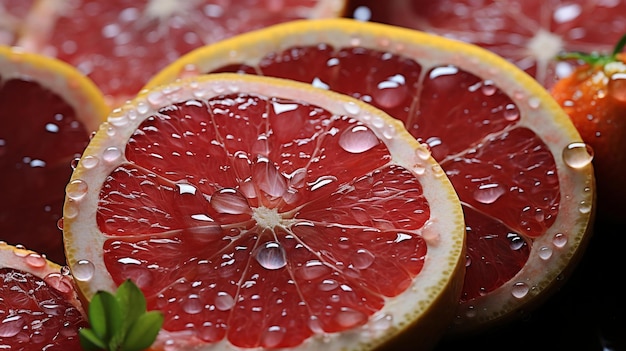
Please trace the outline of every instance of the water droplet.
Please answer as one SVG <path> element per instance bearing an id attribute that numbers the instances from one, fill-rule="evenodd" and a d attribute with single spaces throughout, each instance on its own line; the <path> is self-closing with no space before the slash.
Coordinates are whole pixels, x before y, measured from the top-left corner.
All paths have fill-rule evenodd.
<path id="1" fill-rule="evenodd" d="M 211 196 L 210 203 L 211 205 L 217 212 L 225 214 L 240 214 L 251 213 L 251 208 L 246 198 L 240 192 L 235 189 L 229 188 L 225 188 L 216 192 Z"/>
<path id="2" fill-rule="evenodd" d="M 306 184 L 311 187 L 311 191 L 314 191 L 325 186 L 334 182 L 338 179 L 334 176 L 329 176 L 322 176 L 318 178 L 314 181 Z"/>
<path id="3" fill-rule="evenodd" d="M 91 169 L 95 167 L 99 162 L 99 161 L 98 157 L 90 155 L 87 155 L 80 160 L 80 164 L 85 168 L 87 169 Z"/>
<path id="4" fill-rule="evenodd" d="M 44 313 L 45 313 L 51 316 L 61 316 L 65 312 L 65 308 L 62 306 L 58 304 L 49 302 L 42 302 L 41 304 L 40 302 L 40 307 Z"/>
<path id="5" fill-rule="evenodd" d="M 365 269 L 371 266 L 375 259 L 375 255 L 370 252 L 369 250 L 365 249 L 359 249 L 353 257 L 353 266 L 358 269 Z"/>
<path id="6" fill-rule="evenodd" d="M 389 314 L 385 313 L 381 313 L 376 315 L 370 320 L 370 325 L 373 330 L 381 331 L 385 331 L 387 330 L 392 326 L 393 322 L 393 316 Z"/>
<path id="7" fill-rule="evenodd" d="M 513 296 L 519 299 L 523 298 L 524 297 L 528 294 L 529 290 L 529 289 L 528 285 L 522 282 L 518 282 L 513 285 L 512 290 L 511 292 Z"/>
<path id="8" fill-rule="evenodd" d="M 61 230 L 62 232 L 64 225 L 64 218 L 62 217 L 57 220 L 57 229 Z"/>
<path id="9" fill-rule="evenodd" d="M 109 162 L 109 163 L 114 162 L 120 159 L 122 155 L 121 151 L 116 147 L 109 147 L 103 151 L 102 157 L 104 161 Z"/>
<path id="10" fill-rule="evenodd" d="M 345 328 L 351 328 L 356 326 L 361 325 L 367 322 L 368 317 L 365 313 L 346 307 L 342 307 L 335 317 L 338 324 Z"/>
<path id="11" fill-rule="evenodd" d="M 0 337 L 7 338 L 13 337 L 18 334 L 26 323 L 22 316 L 18 315 L 13 315 L 15 316 L 10 316 L 3 319 L 0 323 Z"/>
<path id="12" fill-rule="evenodd" d="M 355 115 L 360 112 L 360 107 L 354 102 L 350 102 L 347 102 L 343 105 L 344 109 L 348 114 Z"/>
<path id="13" fill-rule="evenodd" d="M 287 179 L 282 175 L 274 164 L 265 159 L 261 159 L 252 166 L 252 176 L 255 182 L 260 189 L 270 196 L 275 197 L 280 197 L 287 191 Z"/>
<path id="14" fill-rule="evenodd" d="M 218 292 L 218 293 L 215 299 L 215 306 L 218 310 L 222 311 L 226 311 L 231 309 L 235 305 L 235 301 L 233 297 L 229 294 L 226 292 Z"/>
<path id="15" fill-rule="evenodd" d="M 626 73 L 619 72 L 621 73 L 616 73 L 612 74 L 608 83 L 608 87 L 609 95 L 613 100 L 622 104 L 626 104 Z M 622 65 L 622 70 L 624 69 Z"/>
<path id="16" fill-rule="evenodd" d="M 514 121 L 520 118 L 520 113 L 516 105 L 512 104 L 507 104 L 504 111 L 504 116 L 507 121 Z"/>
<path id="17" fill-rule="evenodd" d="M 95 271 L 95 266 L 91 261 L 87 260 L 79 260 L 72 269 L 73 275 L 76 280 L 83 281 L 88 281 L 92 279 L 94 275 Z"/>
<path id="18" fill-rule="evenodd" d="M 266 348 L 274 348 L 282 342 L 286 333 L 286 329 L 282 327 L 278 326 L 270 326 L 263 335 L 262 340 L 262 346 Z"/>
<path id="19" fill-rule="evenodd" d="M 564 247 L 567 243 L 567 236 L 562 233 L 556 233 L 553 238 L 553 242 L 556 247 L 560 248 Z"/>
<path id="20" fill-rule="evenodd" d="M 197 190 L 197 189 L 194 185 L 187 183 L 176 183 L 177 188 L 178 186 L 179 193 L 180 195 L 187 194 L 195 195 Z"/>
<path id="21" fill-rule="evenodd" d="M 581 200 L 578 208 L 580 213 L 583 214 L 587 214 L 591 212 L 592 208 L 592 202 L 584 200 Z"/>
<path id="22" fill-rule="evenodd" d="M 356 154 L 366 152 L 379 144 L 379 140 L 373 132 L 367 127 L 362 125 L 358 125 L 344 131 L 339 138 L 339 144 L 345 151 Z"/>
<path id="23" fill-rule="evenodd" d="M 544 260 L 548 260 L 551 256 L 552 257 L 553 252 L 551 248 L 545 246 L 540 248 L 538 254 L 540 258 Z"/>
<path id="24" fill-rule="evenodd" d="M 491 183 L 487 184 L 482 184 L 475 190 L 473 195 L 475 200 L 481 203 L 486 204 L 491 204 L 498 200 L 506 191 L 504 187 L 497 183 Z"/>
<path id="25" fill-rule="evenodd" d="M 78 215 L 79 211 L 78 206 L 74 200 L 70 199 L 68 199 L 65 204 L 64 206 L 63 217 L 66 218 L 74 218 Z"/>
<path id="26" fill-rule="evenodd" d="M 525 242 L 522 237 L 515 233 L 508 233 L 507 236 L 510 242 L 510 248 L 515 251 L 519 250 L 524 246 Z"/>
<path id="27" fill-rule="evenodd" d="M 562 155 L 564 161 L 567 166 L 578 169 L 584 167 L 588 165 L 592 162 L 593 156 L 593 152 L 592 148 L 588 145 L 582 142 L 574 142 L 567 145 L 564 149 Z"/>
<path id="28" fill-rule="evenodd" d="M 321 320 L 320 322 L 319 317 L 313 315 L 309 317 L 308 325 L 309 327 L 313 333 L 320 334 L 324 334 L 325 332 L 322 325 Z"/>
<path id="29" fill-rule="evenodd" d="M 310 260 L 303 265 L 298 271 L 300 277 L 305 280 L 314 280 L 330 273 L 330 268 L 325 265 L 319 260 Z"/>
<path id="30" fill-rule="evenodd" d="M 320 290 L 325 291 L 331 291 L 335 289 L 339 286 L 338 282 L 332 279 L 326 279 L 322 281 L 319 286 Z"/>
<path id="31" fill-rule="evenodd" d="M 184 311 L 189 314 L 195 314 L 200 313 L 203 309 L 204 307 L 198 295 L 194 294 L 192 294 L 182 299 L 182 305 L 183 311 Z"/>
<path id="32" fill-rule="evenodd" d="M 30 266 L 36 268 L 40 268 L 45 266 L 46 262 L 46 261 L 45 257 L 35 253 L 29 253 L 25 258 L 26 263 Z"/>
<path id="33" fill-rule="evenodd" d="M 286 266 L 287 262 L 286 253 L 283 247 L 279 242 L 270 241 L 263 244 L 256 250 L 255 257 L 258 263 L 263 267 L 270 270 L 274 270 L 282 268 Z"/>
<path id="34" fill-rule="evenodd" d="M 74 170 L 77 168 L 80 160 L 80 158 L 76 157 L 72 159 L 70 163 L 70 167 Z"/>
<path id="35" fill-rule="evenodd" d="M 43 279 L 46 283 L 49 286 L 64 294 L 69 293 L 74 291 L 74 286 L 72 281 L 70 277 L 69 278 L 69 273 L 65 274 L 62 272 L 63 268 L 62 266 L 61 272 L 56 272 L 46 275 Z M 69 271 L 69 267 L 65 266 L 64 267 Z"/>
<path id="36" fill-rule="evenodd" d="M 407 97 L 409 93 L 408 87 L 406 85 L 406 80 L 404 76 L 399 74 L 396 74 L 379 83 L 372 94 L 374 101 L 380 106 L 384 108 L 393 108 L 399 106 Z"/>
<path id="37" fill-rule="evenodd" d="M 481 92 L 486 96 L 491 96 L 495 94 L 497 90 L 497 87 L 492 80 L 485 80 L 481 86 Z"/>
<path id="38" fill-rule="evenodd" d="M 71 199 L 77 201 L 83 198 L 87 194 L 88 190 L 88 186 L 86 182 L 80 179 L 75 179 L 69 183 L 66 187 L 66 195 Z"/>

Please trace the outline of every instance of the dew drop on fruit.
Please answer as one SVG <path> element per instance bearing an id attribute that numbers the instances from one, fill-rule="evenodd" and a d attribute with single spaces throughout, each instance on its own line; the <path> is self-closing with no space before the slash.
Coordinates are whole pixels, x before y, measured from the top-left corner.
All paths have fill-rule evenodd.
<path id="1" fill-rule="evenodd" d="M 235 300 L 234 299 L 229 293 L 225 292 L 218 292 L 216 297 L 215 300 L 215 306 L 218 310 L 222 311 L 226 311 L 231 309 L 235 304 Z"/>
<path id="2" fill-rule="evenodd" d="M 541 259 L 546 260 L 550 259 L 552 257 L 553 251 L 550 247 L 542 246 L 544 247 L 539 248 L 539 250 L 538 255 Z"/>
<path id="3" fill-rule="evenodd" d="M 104 161 L 109 162 L 113 162 L 117 161 L 121 157 L 122 153 L 117 147 L 109 147 L 103 151 L 102 157 Z"/>
<path id="4" fill-rule="evenodd" d="M 580 213 L 585 214 L 590 213 L 592 209 L 592 204 L 590 201 L 582 200 L 579 204 L 578 209 Z"/>
<path id="5" fill-rule="evenodd" d="M 245 197 L 237 189 L 229 188 L 225 188 L 216 192 L 211 196 L 210 203 L 211 205 L 217 212 L 225 214 L 240 214 L 251 213 L 251 209 Z"/>
<path id="6" fill-rule="evenodd" d="M 79 157 L 76 157 L 72 159 L 70 163 L 70 168 L 71 166 L 72 170 L 75 170 L 78 166 L 80 159 Z"/>
<path id="7" fill-rule="evenodd" d="M 61 230 L 62 232 L 64 225 L 64 218 L 62 217 L 57 220 L 57 229 Z"/>
<path id="8" fill-rule="evenodd" d="M 399 106 L 407 97 L 409 93 L 408 87 L 406 85 L 406 81 L 405 77 L 399 74 L 396 74 L 377 84 L 377 89 L 372 92 L 372 96 L 375 102 L 380 106 L 384 108 L 393 108 Z"/>
<path id="9" fill-rule="evenodd" d="M 56 272 L 46 275 L 43 279 L 49 286 L 53 288 L 62 293 L 68 293 L 73 291 L 74 287 L 70 278 L 69 278 L 69 269 L 67 266 L 63 266 L 60 272 Z M 64 274 L 63 269 L 64 267 L 68 272 Z"/>
<path id="10" fill-rule="evenodd" d="M 19 333 L 22 329 L 26 323 L 23 317 L 19 315 L 15 315 L 4 318 L 0 323 L 0 337 L 5 338 L 13 337 Z"/>
<path id="11" fill-rule="evenodd" d="M 325 186 L 337 181 L 337 178 L 334 176 L 327 175 L 329 176 L 322 176 L 318 178 L 314 181 L 309 183 L 306 184 L 311 187 L 311 191 L 314 191 Z"/>
<path id="12" fill-rule="evenodd" d="M 370 320 L 370 328 L 377 331 L 383 331 L 387 330 L 392 326 L 393 322 L 393 316 L 389 314 L 385 313 L 380 313 L 376 315 Z"/>
<path id="13" fill-rule="evenodd" d="M 182 299 L 182 303 L 181 301 L 183 311 L 184 311 L 188 314 L 195 314 L 200 313 L 203 309 L 203 304 L 197 294 L 192 294 Z"/>
<path id="14" fill-rule="evenodd" d="M 29 253 L 25 258 L 25 262 L 30 266 L 34 268 L 40 268 L 46 265 L 46 259 L 42 256 L 38 254 L 33 253 Z"/>
<path id="15" fill-rule="evenodd" d="M 287 262 L 286 253 L 282 245 L 278 242 L 270 241 L 263 244 L 257 249 L 255 253 L 255 257 L 258 263 L 263 267 L 269 270 L 274 270 L 282 268 L 286 266 Z"/>
<path id="16" fill-rule="evenodd" d="M 274 348 L 282 342 L 285 336 L 286 332 L 285 328 L 278 326 L 274 325 L 269 327 L 265 332 L 262 337 L 262 346 L 266 348 Z"/>
<path id="17" fill-rule="evenodd" d="M 528 285 L 522 282 L 518 282 L 513 285 L 512 290 L 511 292 L 513 296 L 520 299 L 525 297 L 528 293 L 529 289 Z"/>
<path id="18" fill-rule="evenodd" d="M 76 203 L 76 202 L 71 199 L 67 200 L 64 206 L 63 217 L 66 218 L 74 218 L 78 215 L 79 211 L 78 207 Z"/>
<path id="19" fill-rule="evenodd" d="M 367 321 L 368 317 L 365 313 L 347 307 L 343 307 L 337 312 L 336 319 L 337 323 L 341 326 L 345 328 L 351 328 L 356 326 L 361 325 Z"/>
<path id="20" fill-rule="evenodd" d="M 310 330 L 314 333 L 319 334 L 324 334 L 324 331 L 321 322 L 317 316 L 313 315 L 309 317 L 308 325 Z"/>
<path id="21" fill-rule="evenodd" d="M 187 194 L 195 195 L 197 190 L 197 189 L 194 185 L 187 183 L 176 183 L 177 188 L 178 186 L 178 191 L 180 195 Z"/>
<path id="22" fill-rule="evenodd" d="M 335 289 L 339 286 L 338 282 L 332 279 L 324 279 L 319 285 L 319 289 L 322 291 L 331 291 Z"/>
<path id="23" fill-rule="evenodd" d="M 500 184 L 496 183 L 490 183 L 488 184 L 481 184 L 474 192 L 473 196 L 475 200 L 481 203 L 486 204 L 491 204 L 498 200 L 506 191 L 504 187 Z"/>
<path id="24" fill-rule="evenodd" d="M 560 248 L 564 247 L 567 243 L 567 236 L 562 233 L 556 233 L 553 238 L 553 245 L 554 243 L 555 247 Z"/>
<path id="25" fill-rule="evenodd" d="M 365 249 L 359 249 L 353 257 L 352 260 L 353 266 L 358 269 L 366 269 L 371 266 L 375 259 L 375 255 L 370 252 L 369 250 Z"/>
<path id="26" fill-rule="evenodd" d="M 65 191 L 67 196 L 71 199 L 76 201 L 81 199 L 85 196 L 88 191 L 88 186 L 86 182 L 80 179 L 75 179 L 70 182 L 66 187 Z"/>
<path id="27" fill-rule="evenodd" d="M 83 167 L 87 169 L 91 169 L 95 167 L 99 163 L 99 159 L 96 156 L 88 155 L 84 157 L 83 157 L 81 161 L 80 162 Z"/>
<path id="28" fill-rule="evenodd" d="M 95 266 L 91 261 L 87 260 L 79 260 L 73 268 L 72 272 L 75 279 L 81 281 L 88 281 L 93 278 L 95 271 Z"/>
<path id="29" fill-rule="evenodd" d="M 360 107 L 354 102 L 345 102 L 343 106 L 345 111 L 350 114 L 354 115 L 360 112 Z"/>
<path id="30" fill-rule="evenodd" d="M 593 156 L 593 152 L 592 148 L 588 145 L 582 142 L 574 142 L 567 145 L 564 149 L 562 153 L 563 160 L 565 164 L 572 168 L 582 168 L 588 165 L 592 162 Z"/>
<path id="31" fill-rule="evenodd" d="M 507 104 L 504 111 L 504 116 L 507 121 L 514 121 L 520 118 L 520 113 L 517 107 L 513 104 Z"/>
<path id="32" fill-rule="evenodd" d="M 340 135 L 339 144 L 345 151 L 356 154 L 365 152 L 378 145 L 379 141 L 375 134 L 367 127 L 362 125 L 358 125 L 346 130 Z"/>
<path id="33" fill-rule="evenodd" d="M 492 80 L 485 80 L 481 86 L 481 92 L 486 96 L 492 96 L 496 93 L 497 89 L 497 87 Z"/>
<path id="34" fill-rule="evenodd" d="M 298 273 L 301 278 L 305 280 L 314 280 L 323 276 L 330 273 L 330 268 L 325 265 L 321 261 L 317 260 L 311 260 L 306 262 L 303 266 L 299 268 Z"/>
<path id="35" fill-rule="evenodd" d="M 616 73 L 611 76 L 608 85 L 608 89 L 610 97 L 615 101 L 626 105 L 626 73 Z"/>

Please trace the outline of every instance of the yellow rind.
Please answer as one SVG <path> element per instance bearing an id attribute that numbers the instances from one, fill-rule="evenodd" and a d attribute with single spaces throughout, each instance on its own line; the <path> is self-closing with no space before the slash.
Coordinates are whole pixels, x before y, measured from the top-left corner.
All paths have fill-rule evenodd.
<path id="1" fill-rule="evenodd" d="M 75 67 L 57 59 L 35 53 L 27 52 L 16 47 L 0 46 L 0 75 L 3 80 L 17 78 L 35 81 L 62 97 L 66 102 L 76 110 L 77 117 L 85 126 L 88 131 L 95 131 L 100 123 L 104 121 L 110 109 L 106 103 L 104 97 L 97 86 L 87 77 L 78 71 Z"/>

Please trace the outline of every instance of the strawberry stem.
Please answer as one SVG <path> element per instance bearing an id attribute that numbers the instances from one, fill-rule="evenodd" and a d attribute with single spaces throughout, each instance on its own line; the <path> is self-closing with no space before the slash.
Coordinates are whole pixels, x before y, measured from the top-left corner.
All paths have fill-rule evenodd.
<path id="1" fill-rule="evenodd" d="M 613 52 L 609 55 L 603 54 L 596 52 L 588 53 L 576 52 L 572 52 L 564 53 L 557 55 L 556 60 L 580 60 L 590 65 L 595 66 L 601 66 L 605 65 L 610 62 L 616 61 L 617 54 L 620 54 L 626 45 L 626 32 L 619 40 L 614 48 Z"/>

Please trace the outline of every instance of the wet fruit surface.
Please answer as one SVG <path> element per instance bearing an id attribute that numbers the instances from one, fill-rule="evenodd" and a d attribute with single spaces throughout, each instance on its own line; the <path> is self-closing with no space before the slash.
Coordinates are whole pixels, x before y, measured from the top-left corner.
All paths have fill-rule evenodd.
<path id="1" fill-rule="evenodd" d="M 131 278 L 146 295 L 149 308 L 165 312 L 164 329 L 157 344 L 192 348 L 196 344 L 224 344 L 242 348 L 323 347 L 338 348 L 355 343 L 380 344 L 396 337 L 401 330 L 423 325 L 431 331 L 414 337 L 429 340 L 449 324 L 442 316 L 454 312 L 450 301 L 458 300 L 462 268 L 462 242 L 456 240 L 463 231 L 460 206 L 452 186 L 428 151 L 406 132 L 398 121 L 356 100 L 296 82 L 233 74 L 214 75 L 147 92 L 122 109 L 115 110 L 90 143 L 68 185 L 64 216 L 64 231 L 70 266 L 84 295 L 88 298 L 97 290 L 110 289 Z M 442 307 L 435 320 L 421 319 L 429 310 L 437 311 L 433 306 Z"/>
<path id="2" fill-rule="evenodd" d="M 76 111 L 58 95 L 34 81 L 14 78 L 6 79 L 0 78 L 0 158 L 0 169 L 1 175 L 0 190 L 2 197 L 0 204 L 0 230 L 2 240 L 14 244 L 22 244 L 39 252 L 46 253 L 48 258 L 56 262 L 64 263 L 62 233 L 57 227 L 57 221 L 61 218 L 65 184 L 69 181 L 72 170 L 71 161 L 80 155 L 87 144 L 89 133 L 81 122 L 77 120 Z M 28 129 L 31 133 L 23 133 Z"/>

